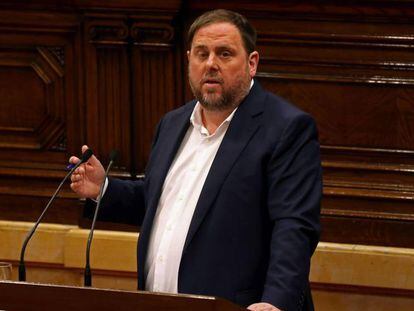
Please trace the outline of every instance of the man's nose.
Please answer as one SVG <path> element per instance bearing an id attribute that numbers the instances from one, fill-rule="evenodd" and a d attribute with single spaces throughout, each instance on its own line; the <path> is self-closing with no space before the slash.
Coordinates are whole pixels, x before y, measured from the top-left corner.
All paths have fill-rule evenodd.
<path id="1" fill-rule="evenodd" d="M 208 68 L 208 69 L 212 70 L 216 70 L 218 69 L 218 65 L 216 55 L 214 53 L 210 53 L 210 54 L 207 60 L 206 64 Z"/>

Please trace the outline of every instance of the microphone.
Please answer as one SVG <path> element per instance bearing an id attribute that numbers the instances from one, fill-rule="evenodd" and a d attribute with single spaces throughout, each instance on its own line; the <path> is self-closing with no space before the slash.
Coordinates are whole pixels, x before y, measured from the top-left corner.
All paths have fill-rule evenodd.
<path id="1" fill-rule="evenodd" d="M 44 209 L 37 221 L 31 230 L 26 237 L 22 247 L 21 252 L 19 266 L 19 281 L 26 281 L 26 271 L 24 259 L 25 252 L 27 245 L 47 211 L 61 189 L 63 185 L 69 176 L 83 163 L 87 162 L 92 155 L 93 155 L 93 151 L 91 149 L 87 149 L 83 154 L 80 160 L 67 174 L 64 178 L 51 198 Z"/>
<path id="2" fill-rule="evenodd" d="M 110 154 L 110 161 L 105 172 L 104 181 L 101 186 L 99 194 L 97 199 L 97 203 L 91 227 L 88 238 L 86 250 L 86 261 L 84 273 L 84 287 L 88 287 L 92 286 L 92 275 L 90 265 L 90 251 L 93 235 L 98 214 L 101 203 L 102 198 L 106 180 L 109 172 L 117 157 L 118 153 L 116 150 L 112 150 Z"/>

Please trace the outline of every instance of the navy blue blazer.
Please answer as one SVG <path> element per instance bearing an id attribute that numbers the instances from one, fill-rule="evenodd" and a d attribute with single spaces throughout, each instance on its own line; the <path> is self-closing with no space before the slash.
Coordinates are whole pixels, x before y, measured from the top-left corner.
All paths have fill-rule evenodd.
<path id="1" fill-rule="evenodd" d="M 186 240 L 179 269 L 178 288 L 180 293 L 211 295 L 222 297 L 244 306 L 261 301 L 270 303 L 284 310 L 301 310 L 306 303 L 309 311 L 312 305 L 308 295 L 308 279 L 311 256 L 318 242 L 320 229 L 319 220 L 322 187 L 319 148 L 315 123 L 310 116 L 278 97 L 266 91 L 256 82 L 235 113 L 210 169 L 195 210 Z M 130 223 L 141 225 L 138 247 L 138 283 L 140 289 L 144 289 L 145 280 L 144 267 L 152 225 L 166 175 L 183 138 L 190 124 L 190 117 L 196 102 L 192 101 L 166 115 L 159 123 L 155 137 L 144 180 L 136 181 L 123 181 L 111 179 L 101 207 L 100 219 Z"/>

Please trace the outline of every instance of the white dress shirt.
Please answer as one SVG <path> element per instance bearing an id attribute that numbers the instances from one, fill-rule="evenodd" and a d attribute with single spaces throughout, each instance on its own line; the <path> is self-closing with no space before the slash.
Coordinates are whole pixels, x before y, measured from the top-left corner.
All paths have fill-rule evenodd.
<path id="1" fill-rule="evenodd" d="M 191 123 L 172 164 L 165 180 L 153 224 L 145 267 L 146 280 L 145 289 L 151 291 L 159 292 L 178 293 L 178 273 L 183 249 L 195 208 L 210 168 L 232 118 L 237 108 L 223 122 L 211 135 L 203 125 L 201 115 L 201 105 L 197 102 L 190 119 Z"/>

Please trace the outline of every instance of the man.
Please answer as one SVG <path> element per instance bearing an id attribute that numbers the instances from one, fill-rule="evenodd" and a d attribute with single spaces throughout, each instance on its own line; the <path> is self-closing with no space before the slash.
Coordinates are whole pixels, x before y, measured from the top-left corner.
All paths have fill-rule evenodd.
<path id="1" fill-rule="evenodd" d="M 188 72 L 190 84 L 196 99 L 165 116 L 158 125 L 144 181 L 104 180 L 104 170 L 99 161 L 93 156 L 86 165 L 80 166 L 72 177 L 72 189 L 82 197 L 96 198 L 103 181 L 106 187 L 99 219 L 141 224 L 138 250 L 138 283 L 140 289 L 163 292 L 200 294 L 220 296 L 253 310 L 294 310 L 313 309 L 309 293 L 308 276 L 311 256 L 317 244 L 319 233 L 319 210 L 321 194 L 321 172 L 316 128 L 312 118 L 278 97 L 263 90 L 254 79 L 260 55 L 255 50 L 256 32 L 244 17 L 231 11 L 218 10 L 204 13 L 194 22 L 189 31 Z M 77 164 L 78 158 L 72 157 L 69 162 Z"/>

